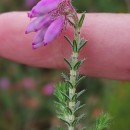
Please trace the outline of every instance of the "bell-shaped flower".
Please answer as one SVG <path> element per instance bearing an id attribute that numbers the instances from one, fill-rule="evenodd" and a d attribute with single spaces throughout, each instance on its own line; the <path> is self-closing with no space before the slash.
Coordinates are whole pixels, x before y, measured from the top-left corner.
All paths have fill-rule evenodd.
<path id="1" fill-rule="evenodd" d="M 70 0 L 42 0 L 38 2 L 36 6 L 34 6 L 30 12 L 28 14 L 29 17 L 32 18 L 30 23 L 27 28 L 25 33 L 36 32 L 36 34 L 33 40 L 33 41 L 32 45 L 34 49 L 38 48 L 39 47 L 44 46 L 53 41 L 61 32 L 64 27 L 64 25 L 66 18 L 66 14 L 68 14 L 69 9 L 72 9 L 70 2 Z"/>
<path id="2" fill-rule="evenodd" d="M 63 16 L 59 16 L 57 19 L 52 22 L 48 28 L 45 28 L 37 32 L 34 38 L 33 43 L 33 47 L 34 49 L 42 46 L 43 45 L 45 46 L 46 45 L 54 40 L 61 32 L 63 28 L 64 24 L 64 22 L 65 18 Z"/>
<path id="3" fill-rule="evenodd" d="M 57 7 L 60 3 L 61 2 L 64 0 L 42 0 L 38 2 L 37 5 L 32 8 L 31 12 L 28 13 L 28 16 L 31 18 L 41 15 L 43 15 L 57 8 Z"/>
<path id="4" fill-rule="evenodd" d="M 38 17 L 31 21 L 26 30 L 26 33 L 35 32 L 36 32 L 42 28 L 43 28 L 48 25 L 53 21 L 50 15 L 44 15 L 46 16 L 42 16 Z"/>

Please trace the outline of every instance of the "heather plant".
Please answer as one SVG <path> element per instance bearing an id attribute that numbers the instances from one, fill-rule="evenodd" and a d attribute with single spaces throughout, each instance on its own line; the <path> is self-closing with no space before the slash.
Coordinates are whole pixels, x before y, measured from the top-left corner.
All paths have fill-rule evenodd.
<path id="1" fill-rule="evenodd" d="M 63 121 L 66 125 L 67 126 L 66 128 L 62 127 L 57 128 L 60 130 L 68 129 L 69 130 L 74 130 L 79 129 L 78 125 L 80 124 L 80 120 L 85 117 L 86 113 L 83 113 L 79 115 L 77 113 L 86 105 L 81 103 L 78 98 L 87 90 L 83 90 L 77 93 L 75 88 L 77 88 L 79 83 L 86 77 L 84 76 L 79 75 L 78 70 L 81 65 L 85 62 L 85 59 L 80 59 L 78 58 L 80 50 L 87 44 L 87 40 L 81 37 L 81 30 L 85 16 L 85 12 L 79 18 L 75 9 L 72 5 L 70 0 L 42 0 L 38 2 L 36 6 L 35 5 L 29 13 L 28 11 L 28 17 L 32 19 L 32 20 L 28 26 L 25 33 L 36 32 L 32 45 L 34 49 L 38 48 L 42 46 L 45 46 L 52 42 L 66 27 L 67 29 L 67 24 L 69 24 L 73 27 L 74 31 L 74 39 L 70 40 L 68 36 L 64 36 L 67 41 L 72 49 L 72 53 L 70 57 L 70 59 L 64 58 L 64 60 L 68 66 L 69 68 L 69 74 L 67 75 L 63 73 L 62 74 L 63 79 L 64 77 L 64 82 L 59 83 L 56 87 L 54 94 L 56 98 L 55 103 L 56 110 L 57 114 L 57 117 Z M 91 128 L 94 130 L 103 130 L 103 129 L 108 127 L 110 116 L 107 114 L 102 113 L 98 118 L 97 118 L 95 127 Z M 85 130 L 87 128 L 84 127 L 83 128 L 79 128 Z"/>

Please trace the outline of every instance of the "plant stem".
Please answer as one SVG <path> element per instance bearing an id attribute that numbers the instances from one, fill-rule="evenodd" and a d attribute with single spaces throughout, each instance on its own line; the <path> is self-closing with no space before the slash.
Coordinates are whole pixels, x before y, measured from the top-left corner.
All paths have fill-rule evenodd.
<path id="1" fill-rule="evenodd" d="M 75 119 L 75 115 L 74 112 L 75 108 L 76 100 L 77 99 L 73 98 L 75 96 L 76 92 L 76 83 L 77 73 L 78 75 L 77 69 L 74 69 L 74 65 L 78 62 L 78 53 L 73 51 L 71 57 L 71 61 L 72 69 L 70 69 L 70 79 L 69 80 L 73 87 L 71 88 L 69 88 L 69 94 L 70 102 L 69 100 L 68 105 L 72 112 L 72 115 L 68 118 L 71 125 L 68 127 L 68 130 L 74 130 L 75 129 L 73 125 L 72 124 Z M 80 39 L 80 32 L 78 28 L 76 29 L 75 30 L 75 39 L 77 46 L 78 46 Z"/>
<path id="2" fill-rule="evenodd" d="M 84 90 L 78 93 L 76 93 L 76 88 L 77 86 L 85 76 L 81 77 L 79 77 L 78 73 L 78 69 L 83 62 L 85 60 L 78 60 L 78 57 L 80 49 L 87 43 L 87 41 L 80 38 L 80 31 L 85 15 L 85 14 L 82 15 L 80 19 L 79 20 L 76 14 L 74 15 L 73 16 L 73 22 L 70 21 L 70 25 L 71 23 L 75 30 L 74 36 L 74 40 L 72 41 L 67 37 L 65 37 L 67 41 L 71 46 L 73 51 L 72 52 L 70 61 L 65 58 L 64 59 L 66 63 L 67 63 L 70 68 L 69 77 L 64 74 L 62 75 L 65 80 L 65 87 L 63 83 L 62 87 L 59 83 L 59 88 L 57 89 L 56 90 L 55 94 L 60 103 L 56 102 L 56 105 L 59 110 L 58 115 L 59 118 L 64 121 L 67 126 L 68 126 L 68 130 L 75 130 L 79 122 L 84 116 L 86 114 L 80 114 L 82 115 L 78 116 L 76 114 L 78 110 L 84 107 L 84 103 L 82 106 L 80 103 L 80 101 L 78 101 L 78 97 L 86 90 Z"/>

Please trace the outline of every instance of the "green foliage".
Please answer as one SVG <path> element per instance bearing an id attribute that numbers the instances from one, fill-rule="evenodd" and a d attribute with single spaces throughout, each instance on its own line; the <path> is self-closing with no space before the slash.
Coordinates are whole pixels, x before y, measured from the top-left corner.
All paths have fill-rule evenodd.
<path id="1" fill-rule="evenodd" d="M 89 12 L 111 12 L 109 13 L 114 12 L 112 13 L 121 12 L 128 12 L 129 8 L 128 3 L 127 4 L 125 0 L 113 0 L 115 1 L 111 0 L 96 0 L 98 1 L 92 0 L 79 0 L 81 1 L 76 0 L 78 1 L 73 1 L 73 5 L 77 8 L 78 12 L 82 12 L 81 13 L 84 11 Z"/>
<path id="2" fill-rule="evenodd" d="M 52 102 L 52 95 L 48 96 L 43 93 L 43 89 L 45 84 L 50 82 L 50 80 L 57 78 L 56 74 L 60 72 L 56 71 L 51 70 L 51 71 L 45 69 L 41 69 L 30 67 L 26 67 L 28 66 L 18 64 L 1 58 L 0 61 L 0 105 L 1 103 L 0 112 L 0 130 L 25 130 L 29 129 L 34 130 L 34 124 L 39 124 L 35 126 L 35 130 L 45 129 L 49 129 L 51 124 L 50 120 L 51 120 L 54 115 L 54 112 Z M 4 89 L 4 84 L 1 82 L 3 77 L 8 81 L 7 83 L 4 81 L 6 84 Z M 47 77 L 45 78 L 42 77 Z"/>
<path id="3" fill-rule="evenodd" d="M 63 77 L 65 81 L 69 81 L 69 79 L 67 75 L 62 72 L 61 76 Z"/>
<path id="4" fill-rule="evenodd" d="M 65 58 L 64 57 L 64 60 L 68 65 L 72 70 L 72 66 L 70 62 Z"/>
<path id="5" fill-rule="evenodd" d="M 64 36 L 67 41 L 67 43 L 69 43 L 72 47 L 73 45 L 73 44 L 70 39 L 66 36 Z"/>
<path id="6" fill-rule="evenodd" d="M 0 112 L 0 129 L 3 130 L 15 130 L 22 129 L 24 130 L 29 129 L 33 129 L 33 124 L 36 123 L 36 124 L 38 123 L 39 125 L 35 127 L 35 130 L 38 130 L 42 128 L 43 126 L 45 129 L 46 125 L 44 124 L 50 124 L 50 119 L 54 113 L 53 113 L 51 105 L 52 99 L 48 97 L 46 98 L 41 91 L 42 91 L 37 85 L 37 88 L 24 88 L 24 86 L 20 88 L 20 85 L 13 83 L 11 87 L 10 85 L 10 88 L 2 90 L 1 85 L 0 86 L 0 105 L 1 103 Z M 46 127 L 49 128 L 49 126 Z M 18 83 L 20 84 L 20 82 Z M 35 120 L 36 119 L 38 120 Z"/>
<path id="7" fill-rule="evenodd" d="M 54 94 L 57 99 L 55 102 L 55 104 L 58 116 L 60 119 L 65 120 L 64 118 L 66 117 L 64 116 L 69 114 L 67 113 L 71 113 L 71 112 L 67 105 L 67 101 L 69 98 L 68 94 L 67 96 L 68 89 L 67 84 L 63 82 L 58 84 L 57 83 L 56 88 Z"/>
<path id="8" fill-rule="evenodd" d="M 73 52 L 76 53 L 77 53 L 78 49 L 77 41 L 74 39 L 73 42 Z"/>
<path id="9" fill-rule="evenodd" d="M 69 103 L 67 102 L 71 100 L 69 96 L 68 94 L 67 96 L 68 91 L 68 87 L 66 83 L 63 82 L 56 85 L 55 93 L 54 94 L 57 99 L 57 101 L 55 101 L 56 111 L 57 109 L 58 118 L 60 118 L 62 120 L 69 126 L 70 124 L 66 118 L 67 116 L 71 116 L 72 115 L 78 111 L 78 110 L 82 109 L 85 105 L 86 104 L 80 105 L 80 101 L 77 101 L 77 102 L 74 109 L 74 113 L 72 111 L 67 104 Z M 79 117 L 75 117 L 77 118 L 71 123 L 75 126 L 84 116 L 84 114 L 80 115 Z M 72 98 L 72 100 L 77 100 L 77 93 L 75 97 L 75 94 Z"/>
<path id="10" fill-rule="evenodd" d="M 76 93 L 71 97 L 69 97 L 69 91 L 68 91 L 70 87 L 71 89 L 70 85 L 65 84 L 67 83 L 61 82 L 63 83 L 58 83 L 60 84 L 56 85 L 55 93 L 54 94 L 57 99 L 57 101 L 55 101 L 56 111 L 57 109 L 58 119 L 59 117 L 62 121 L 66 122 L 65 123 L 68 127 L 72 125 L 74 127 L 78 124 L 81 119 L 86 115 L 82 114 L 79 116 L 78 116 L 74 118 L 76 119 L 71 122 L 70 123 L 68 119 L 70 116 L 70 119 L 72 115 L 73 117 L 73 113 L 74 114 L 85 106 L 85 104 L 81 105 L 80 103 L 81 102 L 77 100 L 79 96 L 83 94 L 86 91 L 84 90 L 78 93 Z M 72 110 L 68 105 L 69 102 L 75 102 L 74 108 L 73 112 Z M 66 78 L 65 74 L 62 74 L 65 79 L 66 79 Z"/>
<path id="11" fill-rule="evenodd" d="M 111 116 L 109 114 L 105 113 L 101 113 L 99 116 L 98 118 L 97 116 L 96 125 L 94 129 L 95 130 L 104 130 L 104 129 L 109 127 L 111 119 Z"/>
<path id="12" fill-rule="evenodd" d="M 76 88 L 81 82 L 82 81 L 87 77 L 85 76 L 81 76 L 79 77 L 78 75 L 76 83 Z"/>
<path id="13" fill-rule="evenodd" d="M 106 84 L 106 90 L 104 99 L 107 104 L 103 103 L 106 105 L 107 111 L 109 111 L 113 117 L 114 119 L 114 123 L 112 123 L 111 128 L 111 130 L 129 130 L 130 126 L 130 102 L 129 104 L 130 100 L 130 83 L 128 82 L 113 82 L 115 81 L 107 83 Z"/>
<path id="14" fill-rule="evenodd" d="M 78 23 L 78 27 L 81 28 L 85 17 L 85 13 L 83 13 L 80 18 L 80 19 Z"/>
<path id="15" fill-rule="evenodd" d="M 57 83 L 54 94 L 55 96 L 56 98 L 57 96 L 58 101 L 62 102 L 60 103 L 65 103 L 66 101 L 66 96 L 65 98 L 64 94 L 65 96 L 68 91 L 68 88 L 66 84 L 67 83 L 62 82 L 58 84 Z"/>
<path id="16" fill-rule="evenodd" d="M 58 127 L 58 130 L 66 130 L 64 128 L 60 127 Z"/>
<path id="17" fill-rule="evenodd" d="M 78 53 L 82 48 L 83 47 L 87 44 L 88 41 L 84 39 L 81 39 L 81 40 L 78 47 Z"/>
<path id="18" fill-rule="evenodd" d="M 74 70 L 78 70 L 78 69 L 81 65 L 82 64 L 84 63 L 85 59 L 81 60 L 80 60 L 76 63 L 75 64 L 73 68 Z"/>

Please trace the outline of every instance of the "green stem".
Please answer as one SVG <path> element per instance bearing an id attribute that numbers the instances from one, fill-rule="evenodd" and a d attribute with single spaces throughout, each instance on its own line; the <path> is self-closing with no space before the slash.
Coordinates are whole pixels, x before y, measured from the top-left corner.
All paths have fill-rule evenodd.
<path id="1" fill-rule="evenodd" d="M 78 62 L 78 53 L 73 51 L 71 57 L 71 61 L 72 69 L 70 69 L 70 79 L 69 79 L 71 84 L 72 84 L 73 87 L 71 88 L 69 88 L 69 96 L 70 100 L 68 104 L 69 108 L 71 109 L 72 113 L 71 117 L 69 119 L 69 123 L 71 124 L 68 128 L 68 130 L 75 130 L 74 126 L 72 124 L 75 119 L 74 109 L 75 111 L 74 107 L 75 108 L 76 101 L 77 100 L 73 99 L 73 97 L 76 93 L 76 79 L 78 72 L 78 71 L 73 69 L 74 65 Z M 77 45 L 78 46 L 80 39 L 80 33 L 78 32 L 80 32 L 78 28 L 76 29 L 75 30 L 75 38 Z"/>

